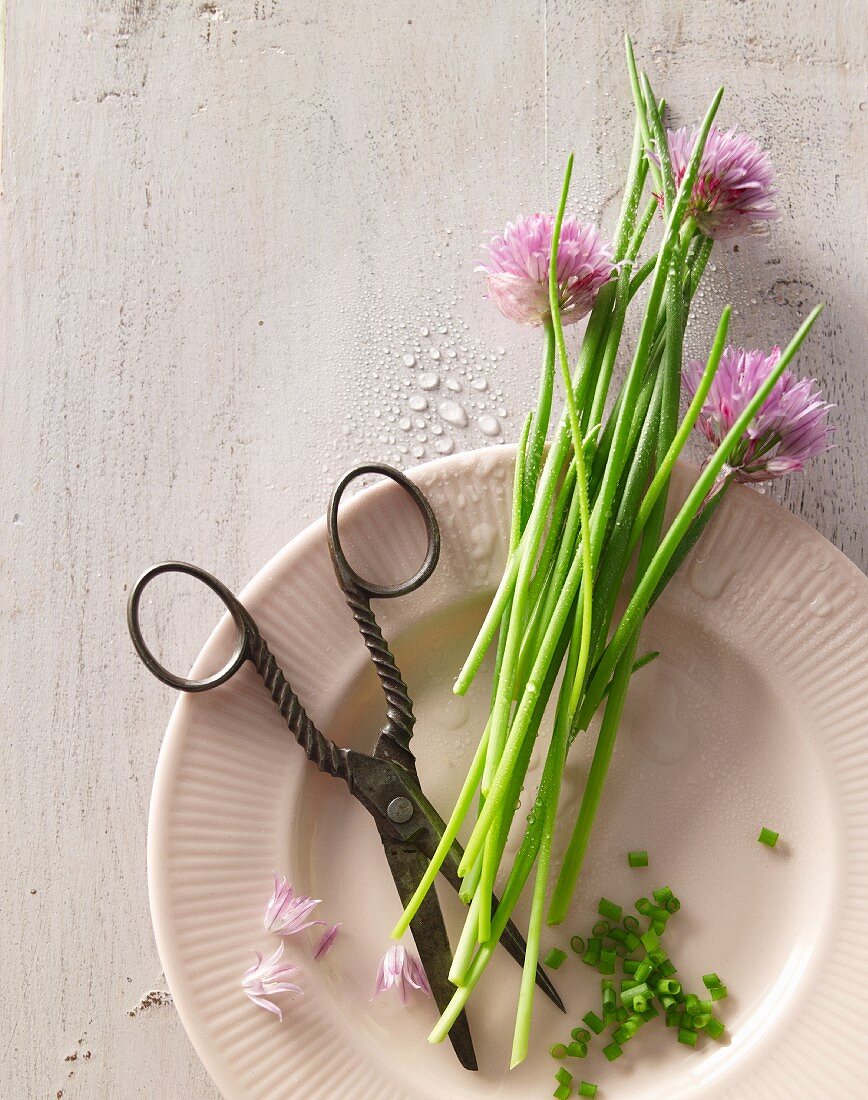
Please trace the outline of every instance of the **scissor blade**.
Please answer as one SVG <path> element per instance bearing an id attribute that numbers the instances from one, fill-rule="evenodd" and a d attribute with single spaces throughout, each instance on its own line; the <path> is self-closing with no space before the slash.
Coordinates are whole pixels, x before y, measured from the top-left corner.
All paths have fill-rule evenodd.
<path id="1" fill-rule="evenodd" d="M 414 838 L 420 850 L 427 859 L 431 858 L 446 828 L 445 824 L 431 804 L 417 795 L 417 801 L 423 809 L 427 822 L 427 827 L 417 832 Z M 499 941 L 515 961 L 524 966 L 527 945 L 525 940 L 513 922 L 509 920 Z M 461 880 L 458 874 L 458 869 L 463 852 L 456 840 L 441 865 L 440 872 L 457 892 L 461 889 Z M 565 1006 L 555 987 L 540 965 L 536 969 L 536 984 L 562 1012 L 566 1012 Z M 492 913 L 496 910 L 499 900 L 492 894 Z"/>
<path id="2" fill-rule="evenodd" d="M 435 1001 L 442 1014 L 455 992 L 455 988 L 448 980 L 452 954 L 441 910 L 435 891 L 431 889 L 420 907 L 410 926 Z M 384 849 L 402 905 L 406 906 L 413 895 L 428 864 L 427 858 L 413 845 L 380 835 Z M 449 1037 L 461 1065 L 467 1070 L 477 1070 L 478 1066 L 466 1015 L 463 1010 L 449 1031 Z"/>
<path id="3" fill-rule="evenodd" d="M 511 919 L 507 924 L 499 942 L 519 965 L 524 966 L 527 947 L 526 941 Z M 556 989 L 539 963 L 536 969 L 536 984 L 562 1012 L 566 1012 L 565 1006 Z M 461 881 L 457 873 L 460 856 L 455 853 L 456 844 L 452 852 L 445 858 L 440 871 L 457 892 L 460 888 Z M 492 916 L 496 911 L 500 900 L 492 893 Z"/>

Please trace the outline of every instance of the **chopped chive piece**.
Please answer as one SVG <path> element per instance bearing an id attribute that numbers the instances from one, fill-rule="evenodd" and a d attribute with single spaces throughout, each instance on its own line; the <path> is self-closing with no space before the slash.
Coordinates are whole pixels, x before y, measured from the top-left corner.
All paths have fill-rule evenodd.
<path id="1" fill-rule="evenodd" d="M 668 1009 L 666 1015 L 666 1024 L 667 1028 L 676 1027 L 680 1026 L 680 1014 L 677 1009 Z"/>
<path id="2" fill-rule="evenodd" d="M 728 996 L 727 986 L 721 985 L 711 989 L 710 992 L 711 1000 L 716 1001 L 724 999 Z"/>
<path id="3" fill-rule="evenodd" d="M 552 948 L 543 959 L 544 965 L 552 969 L 559 969 L 560 967 L 567 958 L 567 954 L 562 950 L 558 948 Z"/>
<path id="4" fill-rule="evenodd" d="M 641 942 L 649 952 L 658 947 L 659 945 L 659 939 L 657 933 L 652 929 L 650 929 L 641 936 Z"/>
<path id="5" fill-rule="evenodd" d="M 659 966 L 666 961 L 668 957 L 664 949 L 660 945 L 648 951 L 646 956 L 657 966 Z"/>
<path id="6" fill-rule="evenodd" d="M 665 907 L 668 901 L 673 895 L 671 888 L 668 886 L 653 890 L 653 896 L 658 905 L 662 907 Z"/>
<path id="7" fill-rule="evenodd" d="M 678 1002 L 674 996 L 666 995 L 664 994 L 659 997 L 661 1004 L 666 1012 L 677 1006 Z"/>
<path id="8" fill-rule="evenodd" d="M 704 1030 L 707 1035 L 716 1040 L 720 1038 L 725 1031 L 725 1026 L 721 1021 L 714 1017 L 709 1022 L 705 1024 Z"/>
<path id="9" fill-rule="evenodd" d="M 615 923 L 620 923 L 622 915 L 622 908 L 604 897 L 600 899 L 598 906 L 598 912 L 602 917 L 606 918 Z"/>
<path id="10" fill-rule="evenodd" d="M 614 974 L 615 970 L 615 966 L 616 952 L 611 949 L 603 948 L 600 953 L 599 970 L 601 974 L 608 975 Z"/>
<path id="11" fill-rule="evenodd" d="M 590 1032 L 586 1029 L 577 1027 L 571 1030 L 571 1039 L 578 1042 L 586 1043 L 590 1040 L 591 1036 Z"/>
<path id="12" fill-rule="evenodd" d="M 706 999 L 699 999 L 699 1007 L 700 1013 L 713 1013 L 714 1007 L 712 1000 Z"/>
<path id="13" fill-rule="evenodd" d="M 656 918 L 651 921 L 650 930 L 659 936 L 665 932 L 666 922 L 660 918 Z"/>
<path id="14" fill-rule="evenodd" d="M 779 833 L 764 827 L 763 827 L 759 835 L 758 840 L 761 843 L 769 847 L 775 847 L 779 838 Z"/>
<path id="15" fill-rule="evenodd" d="M 678 1042 L 695 1048 L 697 1041 L 697 1034 L 695 1031 L 682 1027 L 678 1031 Z"/>
<path id="16" fill-rule="evenodd" d="M 572 1089 L 571 1085 L 563 1084 L 556 1089 L 552 1095 L 557 1100 L 567 1100 L 572 1094 Z"/>
<path id="17" fill-rule="evenodd" d="M 651 973 L 654 968 L 652 963 L 647 958 L 640 962 L 635 972 L 635 976 L 638 981 L 644 981 Z"/>
<path id="18" fill-rule="evenodd" d="M 622 990 L 621 997 L 622 1003 L 626 1005 L 633 1001 L 638 996 L 646 996 L 650 994 L 649 987 L 644 982 L 633 984 L 627 988 Z"/>
<path id="19" fill-rule="evenodd" d="M 700 1002 L 698 997 L 694 994 L 689 994 L 686 999 L 685 1007 L 688 1014 L 692 1016 L 699 1014 L 700 1010 Z"/>
<path id="20" fill-rule="evenodd" d="M 617 1010 L 616 1017 L 618 1023 L 624 1023 L 628 1019 L 629 1015 L 628 1011 L 623 1006 Z"/>
<path id="21" fill-rule="evenodd" d="M 581 955 L 584 953 L 586 948 L 585 941 L 581 936 L 575 935 L 570 939 L 570 947 L 576 954 Z"/>
<path id="22" fill-rule="evenodd" d="M 641 926 L 636 917 L 631 914 L 629 914 L 623 918 L 623 925 L 630 932 L 635 933 L 639 932 Z"/>
<path id="23" fill-rule="evenodd" d="M 646 996 L 642 994 L 638 994 L 633 997 L 632 1005 L 634 1013 L 642 1014 L 648 1009 L 648 1001 Z"/>
<path id="24" fill-rule="evenodd" d="M 631 868 L 642 868 L 647 867 L 649 862 L 648 858 L 648 854 L 646 850 L 635 850 L 628 852 L 628 863 Z"/>
<path id="25" fill-rule="evenodd" d="M 582 1081 L 579 1087 L 578 1096 L 588 1098 L 592 1098 L 596 1096 L 597 1089 L 597 1085 L 588 1082 Z"/>
<path id="26" fill-rule="evenodd" d="M 659 994 L 676 994 L 680 992 L 682 987 L 679 982 L 669 979 L 662 979 L 657 984 L 656 989 Z"/>
<path id="27" fill-rule="evenodd" d="M 609 938 L 618 943 L 625 943 L 628 933 L 621 927 L 616 926 L 611 928 L 608 934 Z"/>
<path id="28" fill-rule="evenodd" d="M 610 923 L 606 920 L 600 920 L 595 923 L 592 929 L 593 936 L 602 938 L 608 935 L 611 927 Z"/>
<path id="29" fill-rule="evenodd" d="M 608 1061 L 612 1062 L 613 1061 L 620 1057 L 623 1052 L 621 1047 L 617 1042 L 613 1042 L 603 1048 L 603 1052 Z"/>
<path id="30" fill-rule="evenodd" d="M 681 904 L 678 898 L 673 896 L 666 902 L 666 908 L 670 914 L 678 912 L 681 908 Z"/>
<path id="31" fill-rule="evenodd" d="M 694 1016 L 693 1021 L 694 1025 L 697 1030 L 705 1028 L 713 1017 L 710 1013 L 702 1013 Z"/>
<path id="32" fill-rule="evenodd" d="M 629 954 L 638 948 L 641 942 L 639 937 L 633 930 L 629 930 L 626 934 L 623 943 Z"/>
<path id="33" fill-rule="evenodd" d="M 641 1014 L 644 1021 L 647 1022 L 659 1016 L 659 1013 L 653 1005 L 648 1005 L 645 1011 Z"/>
<path id="34" fill-rule="evenodd" d="M 669 977 L 677 972 L 677 968 L 672 963 L 670 959 L 666 959 L 660 963 L 658 967 L 661 976 L 665 977 Z"/>
<path id="35" fill-rule="evenodd" d="M 625 978 L 621 980 L 620 989 L 622 994 L 626 991 L 634 989 L 642 983 L 636 978 L 631 979 Z"/>
<path id="36" fill-rule="evenodd" d="M 652 907 L 652 905 L 648 898 L 642 897 L 637 900 L 635 904 L 635 908 L 641 915 L 646 916 L 648 915 Z"/>
<path id="37" fill-rule="evenodd" d="M 569 1057 L 576 1058 L 585 1058 L 587 1055 L 587 1044 L 583 1042 L 573 1041 L 567 1048 L 567 1053 Z"/>
<path id="38" fill-rule="evenodd" d="M 590 1011 L 583 1017 L 583 1021 L 595 1035 L 600 1035 L 605 1028 L 605 1022 L 594 1012 Z"/>
<path id="39" fill-rule="evenodd" d="M 626 974 L 634 975 L 641 964 L 638 960 L 625 959 L 623 965 L 623 969 Z"/>
<path id="40" fill-rule="evenodd" d="M 550 1049 L 550 1053 L 552 1057 L 558 1060 L 561 1060 L 566 1057 L 567 1051 L 566 1045 L 562 1043 L 555 1043 Z"/>
<path id="41" fill-rule="evenodd" d="M 616 999 L 614 989 L 612 983 L 608 982 L 602 992 L 602 1005 L 604 1013 L 616 1008 Z"/>
<path id="42" fill-rule="evenodd" d="M 612 1034 L 613 1040 L 620 1045 L 626 1044 L 632 1036 L 632 1033 L 627 1028 L 625 1024 L 617 1028 Z"/>
<path id="43" fill-rule="evenodd" d="M 719 977 L 716 973 L 713 972 L 702 976 L 702 981 L 707 989 L 711 990 L 722 985 L 722 983 Z"/>
<path id="44" fill-rule="evenodd" d="M 591 966 L 596 967 L 598 963 L 602 942 L 599 938 L 593 937 L 588 940 L 587 949 L 583 957 L 583 962 Z"/>
<path id="45" fill-rule="evenodd" d="M 555 1077 L 559 1084 L 564 1085 L 570 1085 L 573 1080 L 572 1074 L 564 1067 L 561 1067 L 558 1071 Z"/>

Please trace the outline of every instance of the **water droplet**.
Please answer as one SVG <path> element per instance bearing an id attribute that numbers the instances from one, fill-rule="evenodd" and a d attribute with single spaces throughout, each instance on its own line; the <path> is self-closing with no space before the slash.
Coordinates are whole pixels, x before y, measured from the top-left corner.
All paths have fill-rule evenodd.
<path id="1" fill-rule="evenodd" d="M 431 426 L 431 433 L 437 436 L 442 435 L 444 430 L 441 424 L 436 423 Z"/>
<path id="2" fill-rule="evenodd" d="M 419 432 L 415 437 L 418 442 L 423 443 L 427 441 L 427 434 L 423 432 Z"/>
<path id="3" fill-rule="evenodd" d="M 407 367 L 411 367 L 415 365 L 416 359 L 414 355 L 408 353 L 403 356 L 403 362 Z"/>
<path id="4" fill-rule="evenodd" d="M 507 417 L 507 409 L 501 405 L 497 410 L 498 416 L 503 417 Z"/>
<path id="5" fill-rule="evenodd" d="M 833 604 L 825 593 L 820 593 L 809 603 L 809 608 L 812 613 L 820 617 L 826 617 L 833 611 Z"/>
<path id="6" fill-rule="evenodd" d="M 411 427 L 411 421 L 407 418 L 403 418 L 397 422 L 399 427 L 402 431 L 409 431 Z"/>
<path id="7" fill-rule="evenodd" d="M 463 407 L 457 402 L 451 400 L 447 400 L 440 403 L 439 408 L 439 412 L 444 421 L 456 427 L 465 427 L 468 422 L 466 413 Z"/>
<path id="8" fill-rule="evenodd" d="M 469 706 L 466 699 L 453 695 L 447 702 L 442 712 L 442 720 L 447 729 L 454 730 L 460 729 L 466 723 L 469 713 Z"/>
<path id="9" fill-rule="evenodd" d="M 431 359 L 436 361 L 440 359 L 440 351 L 437 347 L 433 347 L 429 349 L 429 355 Z"/>
<path id="10" fill-rule="evenodd" d="M 486 436 L 493 437 L 499 434 L 500 430 L 500 424 L 496 417 L 490 414 L 484 414 L 478 418 L 478 425 L 480 429 Z"/>
<path id="11" fill-rule="evenodd" d="M 453 378 L 448 378 L 445 383 L 446 388 L 453 392 L 461 392 L 462 388 L 461 384 L 457 380 Z"/>
<path id="12" fill-rule="evenodd" d="M 423 417 L 416 417 L 412 419 L 416 428 L 421 429 L 426 428 L 426 423 Z"/>
<path id="13" fill-rule="evenodd" d="M 440 454 L 446 455 L 452 453 L 454 446 L 453 440 L 449 436 L 444 436 L 435 442 L 435 450 Z"/>
<path id="14" fill-rule="evenodd" d="M 421 412 L 428 408 L 428 400 L 422 395 L 415 394 L 410 397 L 408 403 L 409 407 L 414 411 Z"/>
<path id="15" fill-rule="evenodd" d="M 436 388 L 439 382 L 439 376 L 434 373 L 427 373 L 420 376 L 418 380 L 418 383 L 421 389 L 428 391 Z"/>
<path id="16" fill-rule="evenodd" d="M 429 329 L 426 327 L 422 327 L 420 331 L 421 336 L 425 337 L 429 336 Z"/>
<path id="17" fill-rule="evenodd" d="M 488 385 L 487 380 L 483 377 L 477 377 L 472 379 L 471 384 L 474 389 L 481 392 L 486 390 Z"/>
<path id="18" fill-rule="evenodd" d="M 415 458 L 422 458 L 424 454 L 424 449 L 420 446 L 416 446 L 412 449 L 412 453 Z"/>

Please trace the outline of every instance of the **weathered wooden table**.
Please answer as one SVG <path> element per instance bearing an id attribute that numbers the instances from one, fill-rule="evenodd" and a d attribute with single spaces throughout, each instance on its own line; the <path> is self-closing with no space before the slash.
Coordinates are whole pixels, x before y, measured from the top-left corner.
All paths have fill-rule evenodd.
<path id="1" fill-rule="evenodd" d="M 537 346 L 484 304 L 473 268 L 480 240 L 511 216 L 554 204 L 567 150 L 577 150 L 573 208 L 611 230 L 631 125 L 620 33 L 629 28 L 676 121 L 694 121 L 721 80 L 729 89 L 720 118 L 754 132 L 771 149 L 780 177 L 783 218 L 768 237 L 718 249 L 692 338 L 699 351 L 723 300 L 736 304 L 734 337 L 747 345 L 785 341 L 815 300 L 828 307 L 800 362 L 837 404 L 838 447 L 786 486 L 782 499 L 857 561 L 866 557 L 865 159 L 866 90 L 862 3 L 799 0 L 583 4 L 566 0 L 305 3 L 280 0 L 8 0 L 2 180 L 0 518 L 2 523 L 3 879 L 0 1096 L 11 1098 L 212 1098 L 215 1094 L 172 1009 L 151 934 L 145 878 L 145 838 L 150 781 L 173 696 L 143 672 L 125 635 L 124 594 L 141 567 L 168 555 L 200 562 L 237 587 L 322 509 L 331 480 L 350 459 L 384 458 L 402 462 L 512 437 L 535 386 Z M 213 607 L 179 601 L 165 611 L 165 636 L 188 638 L 190 659 L 213 621 Z M 427 410 L 407 406 L 422 373 L 438 374 Z M 451 371 L 463 390 L 445 389 Z"/>

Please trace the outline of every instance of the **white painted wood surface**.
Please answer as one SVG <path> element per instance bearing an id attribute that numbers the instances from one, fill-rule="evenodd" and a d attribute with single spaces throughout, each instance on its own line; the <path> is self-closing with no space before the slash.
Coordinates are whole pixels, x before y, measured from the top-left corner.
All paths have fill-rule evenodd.
<path id="1" fill-rule="evenodd" d="M 472 269 L 479 240 L 511 215 L 553 203 L 566 151 L 576 148 L 575 207 L 610 229 L 631 126 L 619 35 L 628 27 L 678 122 L 694 120 L 719 82 L 729 86 L 722 119 L 753 131 L 771 148 L 780 176 L 784 217 L 767 238 L 720 251 L 694 336 L 698 349 L 716 308 L 729 297 L 738 307 L 734 334 L 745 344 L 784 341 L 815 299 L 829 305 L 800 363 L 838 404 L 838 448 L 785 488 L 784 501 L 863 566 L 866 492 L 865 233 L 865 68 L 862 2 L 797 0 L 586 4 L 557 0 L 476 4 L 265 0 L 8 0 L 0 283 L 2 542 L 3 836 L 0 1097 L 210 1098 L 216 1095 L 165 996 L 148 914 L 144 864 L 150 778 L 173 699 L 134 660 L 124 625 L 125 588 L 143 566 L 168 555 L 199 561 L 236 586 L 321 510 L 332 478 L 350 458 L 398 458 L 401 439 L 430 457 L 445 435 L 459 448 L 487 441 L 477 424 L 435 436 L 436 416 L 405 434 L 387 419 L 417 388 L 420 366 L 406 367 L 402 357 L 440 351 L 441 398 L 449 350 L 474 352 L 468 372 L 487 378 L 481 408 L 501 418 L 507 438 L 532 394 L 537 348 L 483 304 Z M 213 622 L 213 608 L 180 598 L 163 610 L 161 636 L 187 638 L 189 659 Z"/>

